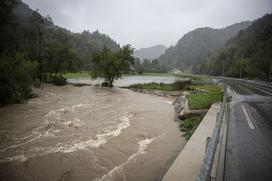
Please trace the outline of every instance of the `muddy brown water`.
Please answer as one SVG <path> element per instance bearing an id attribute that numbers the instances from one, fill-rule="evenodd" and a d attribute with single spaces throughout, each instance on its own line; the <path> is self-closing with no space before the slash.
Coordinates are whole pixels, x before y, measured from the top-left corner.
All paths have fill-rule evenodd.
<path id="1" fill-rule="evenodd" d="M 51 180 L 112 180 L 116 181 L 123 180 L 139 180 L 143 181 L 160 180 L 183 147 L 185 140 L 178 129 L 177 123 L 173 121 L 174 110 L 167 98 L 142 94 L 119 88 L 111 89 L 87 86 L 77 87 L 70 85 L 59 87 L 44 84 L 41 89 L 36 90 L 39 96 L 24 103 L 5 106 L 0 109 L 0 180 Z"/>

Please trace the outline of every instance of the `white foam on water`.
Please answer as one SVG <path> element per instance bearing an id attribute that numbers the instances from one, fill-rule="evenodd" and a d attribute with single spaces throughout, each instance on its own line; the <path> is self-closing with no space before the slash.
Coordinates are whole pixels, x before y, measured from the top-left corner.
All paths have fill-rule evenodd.
<path id="1" fill-rule="evenodd" d="M 3 162 L 18 161 L 19 161 L 23 162 L 27 160 L 27 158 L 23 155 L 17 155 L 19 156 L 10 157 L 4 158 L 6 159 L 2 159 L 1 158 L 0 163 Z"/>
<path id="2" fill-rule="evenodd" d="M 115 167 L 106 174 L 99 178 L 94 179 L 94 181 L 104 181 L 113 180 L 114 175 L 117 171 L 121 171 L 123 172 L 123 167 L 131 160 L 136 158 L 138 156 L 147 153 L 146 149 L 147 149 L 149 144 L 153 141 L 154 141 L 154 138 L 150 139 L 146 139 L 138 142 L 138 148 L 137 152 L 136 152 L 129 157 L 126 161 Z M 125 177 L 124 173 L 123 173 L 123 177 Z"/>
<path id="3" fill-rule="evenodd" d="M 25 145 L 35 141 L 42 137 L 43 136 L 45 136 L 49 134 L 50 129 L 49 129 L 44 132 L 35 132 L 33 133 L 29 136 L 27 137 L 29 137 L 33 136 L 34 137 L 24 142 L 22 142 L 18 144 L 12 145 L 4 148 L 0 150 L 0 152 L 4 152 L 10 149 L 14 149 Z"/>
<path id="4" fill-rule="evenodd" d="M 74 144 L 73 145 L 69 144 L 64 144 L 60 143 L 59 146 L 59 152 L 67 153 L 76 151 L 77 150 L 86 150 L 90 147 L 99 147 L 101 144 L 105 144 L 109 138 L 115 137 L 121 134 L 122 131 L 130 126 L 130 119 L 133 115 L 131 112 L 130 114 L 126 114 L 122 117 L 120 119 L 121 122 L 117 125 L 116 129 L 109 128 L 105 128 L 102 132 L 102 133 L 96 135 L 96 139 L 90 139 L 86 141 L 82 141 Z"/>
<path id="5" fill-rule="evenodd" d="M 34 147 L 27 156 L 19 155 L 21 156 L 8 157 L 0 160 L 0 162 L 13 161 L 17 160 L 20 161 L 24 161 L 30 158 L 59 152 L 66 153 L 70 153 L 79 150 L 88 150 L 88 148 L 94 147 L 98 147 L 101 145 L 106 143 L 109 138 L 115 137 L 121 134 L 122 131 L 130 126 L 130 120 L 134 114 L 129 112 L 127 112 L 120 118 L 120 122 L 114 129 L 112 126 L 104 129 L 98 134 L 96 135 L 96 139 L 89 139 L 85 141 L 75 140 L 69 143 L 59 143 L 55 146 L 47 147 Z M 51 130 L 54 128 L 47 126 L 37 128 L 33 129 L 31 134 L 35 136 L 33 138 L 15 145 L 10 146 L 2 149 L 0 152 L 4 152 L 10 149 L 13 149 L 27 144 L 33 142 L 37 140 L 43 136 L 44 137 L 53 136 L 53 135 L 55 131 L 59 132 L 61 130 Z M 81 124 L 79 119 L 74 119 L 74 123 L 72 124 Z M 50 111 L 49 113 L 51 114 L 55 114 L 57 112 Z M 75 126 L 77 125 L 72 125 Z"/>
<path id="6" fill-rule="evenodd" d="M 173 102 L 171 101 L 165 101 L 166 104 L 172 105 Z"/>
<path id="7" fill-rule="evenodd" d="M 51 119 L 56 120 L 54 119 L 61 120 L 62 120 L 61 124 L 65 125 L 66 127 L 70 127 L 72 126 L 76 128 L 77 128 L 83 124 L 78 118 L 75 118 L 70 121 L 67 121 L 61 118 L 62 114 L 68 111 L 73 112 L 77 109 L 83 107 L 83 108 L 87 108 L 90 106 L 86 104 L 78 104 L 70 107 L 61 108 L 56 110 L 52 110 L 49 112 L 43 117 L 45 121 L 45 125 L 32 129 L 28 135 L 20 138 L 16 137 L 14 138 L 10 138 L 13 140 L 20 141 L 19 143 L 8 146 L 0 150 L 0 152 L 6 152 L 6 151 L 11 149 L 15 149 L 19 147 L 24 146 L 31 143 L 36 141 L 42 137 L 54 136 L 56 132 L 57 133 L 61 131 L 58 129 L 54 129 L 54 125 L 56 124 L 56 121 L 52 121 Z M 25 159 L 19 159 L 24 155 L 19 155 L 21 156 L 8 157 L 0 160 L 0 162 L 7 161 L 13 161 L 17 160 L 21 161 L 25 161 L 29 156 L 25 157 Z M 55 153 L 56 152 L 60 149 L 58 147 L 57 149 L 53 149 Z"/>

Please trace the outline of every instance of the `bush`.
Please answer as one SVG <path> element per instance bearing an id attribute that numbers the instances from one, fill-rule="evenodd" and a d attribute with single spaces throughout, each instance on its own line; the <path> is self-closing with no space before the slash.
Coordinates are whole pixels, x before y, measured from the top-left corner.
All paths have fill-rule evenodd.
<path id="1" fill-rule="evenodd" d="M 61 86 L 66 85 L 67 81 L 67 79 L 61 75 L 59 76 L 55 76 L 53 79 L 53 84 L 59 86 Z"/>
<path id="2" fill-rule="evenodd" d="M 8 56 L 3 53 L 0 57 L 0 70 L 1 74 L 0 79 L 0 105 L 3 104 L 14 102 L 20 102 L 25 99 L 28 98 L 32 97 L 32 92 L 31 88 L 33 81 L 33 77 L 35 70 L 36 66 L 37 65 L 32 62 L 25 59 L 21 54 L 17 54 Z"/>
<path id="3" fill-rule="evenodd" d="M 191 84 L 191 81 L 190 80 L 186 81 L 176 80 L 173 84 L 174 89 L 177 90 L 183 90 L 186 86 Z"/>
<path id="4" fill-rule="evenodd" d="M 189 115 L 189 117 L 181 122 L 180 125 L 180 130 L 185 133 L 181 136 L 183 136 L 188 140 L 192 135 L 197 128 L 200 123 L 202 119 L 203 115 Z"/>

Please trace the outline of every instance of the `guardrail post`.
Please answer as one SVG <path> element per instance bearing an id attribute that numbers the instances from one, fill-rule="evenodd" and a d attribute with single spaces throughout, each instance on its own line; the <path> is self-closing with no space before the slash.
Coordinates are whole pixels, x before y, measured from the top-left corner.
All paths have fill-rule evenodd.
<path id="1" fill-rule="evenodd" d="M 216 124 L 211 137 L 209 138 L 208 139 L 207 137 L 205 154 L 202 165 L 199 172 L 198 177 L 195 179 L 198 181 L 209 181 L 211 180 L 211 176 L 210 176 L 214 159 L 215 154 L 217 146 L 219 140 L 219 136 L 223 120 L 225 109 L 226 102 L 227 98 L 227 91 L 226 86 L 227 85 L 223 84 L 224 93 L 223 102 L 221 105 L 219 113 L 217 113 L 216 120 Z"/>
<path id="2" fill-rule="evenodd" d="M 207 151 L 207 149 L 210 143 L 211 137 L 207 137 L 206 140 L 206 141 L 205 154 Z"/>

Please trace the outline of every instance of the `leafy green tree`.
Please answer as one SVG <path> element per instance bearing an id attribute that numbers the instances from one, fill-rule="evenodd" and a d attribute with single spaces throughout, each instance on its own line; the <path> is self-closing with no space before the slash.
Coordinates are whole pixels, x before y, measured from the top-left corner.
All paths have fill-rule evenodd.
<path id="1" fill-rule="evenodd" d="M 46 55 L 45 60 L 45 69 L 46 73 L 50 73 L 48 74 L 54 79 L 49 81 L 49 82 L 53 81 L 63 73 L 66 72 L 73 72 L 77 70 L 79 70 L 81 62 L 80 62 L 75 50 L 72 47 L 68 36 L 63 30 L 59 29 L 51 29 L 50 32 L 49 38 L 48 38 L 45 50 Z"/>
<path id="2" fill-rule="evenodd" d="M 33 78 L 35 71 L 37 65 L 30 61 L 24 58 L 22 54 L 18 53 L 14 56 L 7 55 L 4 53 L 0 55 L 0 70 L 1 74 L 0 79 L 0 105 L 3 104 L 11 102 L 18 102 L 22 100 L 31 96 L 31 86 L 33 82 Z"/>
<path id="3" fill-rule="evenodd" d="M 121 50 L 114 52 L 110 49 L 106 47 L 105 46 L 101 53 L 96 53 L 92 55 L 92 59 L 94 67 L 93 68 L 91 72 L 91 77 L 94 78 L 99 78 L 97 77 L 103 78 L 105 82 L 104 85 L 111 87 L 113 86 L 113 82 L 118 79 L 122 77 L 122 72 L 130 66 L 131 63 L 132 65 L 134 61 L 134 57 L 132 56 L 133 52 L 133 50 L 130 45 L 126 45 L 121 48 Z"/>

